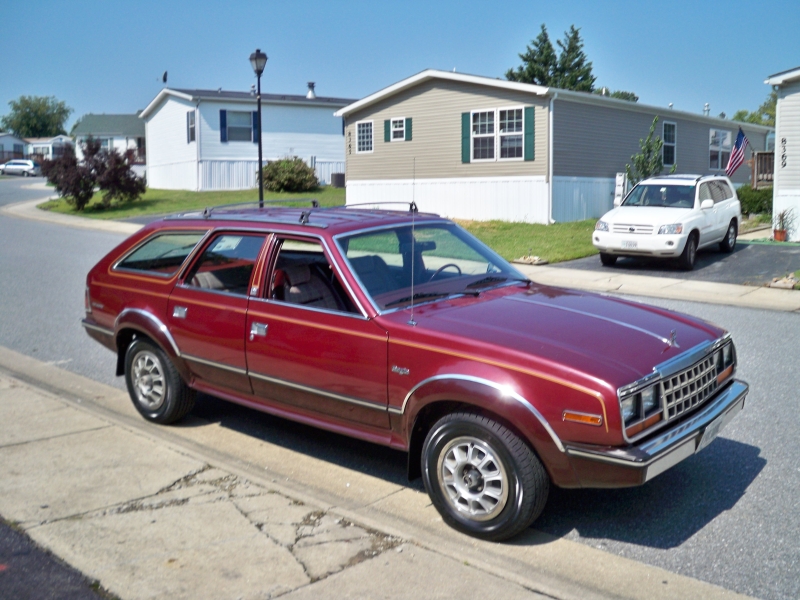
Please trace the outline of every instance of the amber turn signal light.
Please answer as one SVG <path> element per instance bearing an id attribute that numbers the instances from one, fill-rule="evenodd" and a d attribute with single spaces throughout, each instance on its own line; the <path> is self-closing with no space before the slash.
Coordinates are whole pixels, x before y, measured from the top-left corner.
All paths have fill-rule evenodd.
<path id="1" fill-rule="evenodd" d="M 596 426 L 601 426 L 603 422 L 602 416 L 598 415 L 577 412 L 573 411 L 565 410 L 562 415 L 563 421 L 572 422 Z"/>

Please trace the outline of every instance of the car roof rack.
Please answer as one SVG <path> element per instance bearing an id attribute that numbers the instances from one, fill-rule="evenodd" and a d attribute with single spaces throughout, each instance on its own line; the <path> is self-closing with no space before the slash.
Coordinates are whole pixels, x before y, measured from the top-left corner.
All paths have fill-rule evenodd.
<path id="1" fill-rule="evenodd" d="M 319 208 L 319 203 L 317 199 L 309 198 L 299 198 L 295 199 L 277 199 L 258 201 L 253 201 L 228 204 L 204 208 L 202 212 L 202 217 L 207 218 L 214 212 L 222 211 L 232 209 L 248 207 L 255 207 L 262 208 L 262 206 L 260 205 L 302 202 L 310 202 L 313 208 Z"/>

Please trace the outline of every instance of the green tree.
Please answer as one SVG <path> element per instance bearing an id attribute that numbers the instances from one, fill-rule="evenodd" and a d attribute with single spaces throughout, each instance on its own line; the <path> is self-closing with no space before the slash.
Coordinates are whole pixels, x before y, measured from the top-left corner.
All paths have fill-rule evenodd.
<path id="1" fill-rule="evenodd" d="M 580 30 L 573 25 L 565 32 L 563 40 L 556 40 L 560 51 L 558 55 L 552 44 L 544 24 L 542 24 L 540 33 L 523 54 L 518 54 L 523 64 L 515 69 L 509 69 L 505 75 L 508 80 L 578 91 L 593 92 L 596 78 L 592 74 L 592 64 L 587 58 L 583 50 L 583 43 L 579 35 Z"/>
<path id="2" fill-rule="evenodd" d="M 506 73 L 506 80 L 535 84 L 548 87 L 554 85 L 558 59 L 544 24 L 542 24 L 540 32 L 536 39 L 532 41 L 532 45 L 527 46 L 526 53 L 518 55 L 524 64 L 516 68 L 516 71 L 510 68 Z"/>
<path id="3" fill-rule="evenodd" d="M 759 107 L 756 111 L 750 112 L 744 109 L 737 111 L 733 116 L 731 120 L 775 127 L 777 96 L 777 91 L 773 90 L 766 99 Z"/>
<path id="4" fill-rule="evenodd" d="M 626 163 L 626 173 L 631 186 L 649 177 L 660 174 L 663 169 L 663 157 L 662 153 L 663 141 L 660 137 L 654 136 L 657 123 L 659 119 L 655 116 L 646 139 L 640 139 L 640 153 L 631 156 L 632 166 Z M 677 168 L 677 164 L 674 164 L 669 172 L 674 173 Z"/>
<path id="5" fill-rule="evenodd" d="M 54 96 L 21 96 L 16 100 L 9 101 L 11 112 L 0 120 L 0 127 L 5 130 L 13 132 L 17 137 L 50 137 L 66 133 L 65 124 L 73 110 L 62 101 L 57 100 Z"/>

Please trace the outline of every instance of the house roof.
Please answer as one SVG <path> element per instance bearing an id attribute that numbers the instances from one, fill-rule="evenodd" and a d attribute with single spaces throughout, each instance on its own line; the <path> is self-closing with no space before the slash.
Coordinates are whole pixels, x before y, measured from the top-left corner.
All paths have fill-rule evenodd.
<path id="1" fill-rule="evenodd" d="M 228 91 L 220 89 L 215 90 L 163 88 L 149 105 L 139 114 L 139 118 L 146 119 L 159 105 L 166 98 L 171 96 L 194 102 L 197 101 L 210 100 L 256 104 L 256 94 L 249 92 Z M 352 99 L 318 96 L 314 98 L 308 98 L 304 95 L 276 94 L 269 94 L 261 93 L 262 104 L 292 104 L 310 106 L 329 106 L 333 109 L 343 107 L 356 101 Z"/>
<path id="2" fill-rule="evenodd" d="M 73 136 L 90 136 L 135 137 L 145 137 L 145 131 L 144 122 L 138 118 L 138 114 L 89 114 L 83 115 L 75 126 L 73 132 Z"/>
<path id="3" fill-rule="evenodd" d="M 56 136 L 50 137 L 24 138 L 24 141 L 30 144 L 48 144 L 61 141 L 62 142 L 67 142 L 71 144 L 73 142 L 69 136 L 61 134 Z"/>
<path id="4" fill-rule="evenodd" d="M 337 111 L 334 116 L 347 116 L 357 111 L 374 104 L 386 98 L 427 81 L 437 79 L 468 83 L 502 89 L 526 92 L 536 96 L 547 97 L 581 103 L 611 107 L 636 112 L 640 112 L 650 114 L 673 115 L 677 118 L 699 121 L 729 128 L 736 122 L 729 120 L 700 114 L 633 102 L 592 93 L 581 92 L 510 81 L 494 78 L 428 69 L 376 92 Z M 761 131 L 773 131 L 775 128 L 746 123 L 740 125 Z"/>
<path id="5" fill-rule="evenodd" d="M 795 67 L 795 68 L 784 71 L 768 76 L 764 83 L 770 85 L 781 85 L 798 81 L 800 81 L 800 67 Z"/>

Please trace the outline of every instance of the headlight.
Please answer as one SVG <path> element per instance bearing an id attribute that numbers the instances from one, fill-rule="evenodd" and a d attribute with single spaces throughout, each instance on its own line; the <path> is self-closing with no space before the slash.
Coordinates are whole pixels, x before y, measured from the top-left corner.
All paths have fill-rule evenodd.
<path id="1" fill-rule="evenodd" d="M 683 223 L 674 223 L 671 225 L 663 225 L 658 228 L 658 235 L 674 235 L 677 233 L 683 233 Z"/>
<path id="2" fill-rule="evenodd" d="M 607 223 L 601 220 L 598 220 L 595 226 L 595 230 L 600 231 L 609 231 L 609 227 Z"/>
<path id="3" fill-rule="evenodd" d="M 656 386 L 652 386 L 643 390 L 641 393 L 642 403 L 645 416 L 658 406 L 658 396 Z"/>
<path id="4" fill-rule="evenodd" d="M 682 224 L 670 224 L 668 225 L 662 225 L 659 229 L 658 234 L 681 234 L 683 230 Z"/>
<path id="5" fill-rule="evenodd" d="M 723 347 L 722 351 L 723 355 L 723 364 L 725 368 L 733 364 L 733 348 L 732 344 L 728 344 Z"/>
<path id="6" fill-rule="evenodd" d="M 638 395 L 636 394 L 621 402 L 621 406 L 623 422 L 627 424 L 638 417 Z"/>

